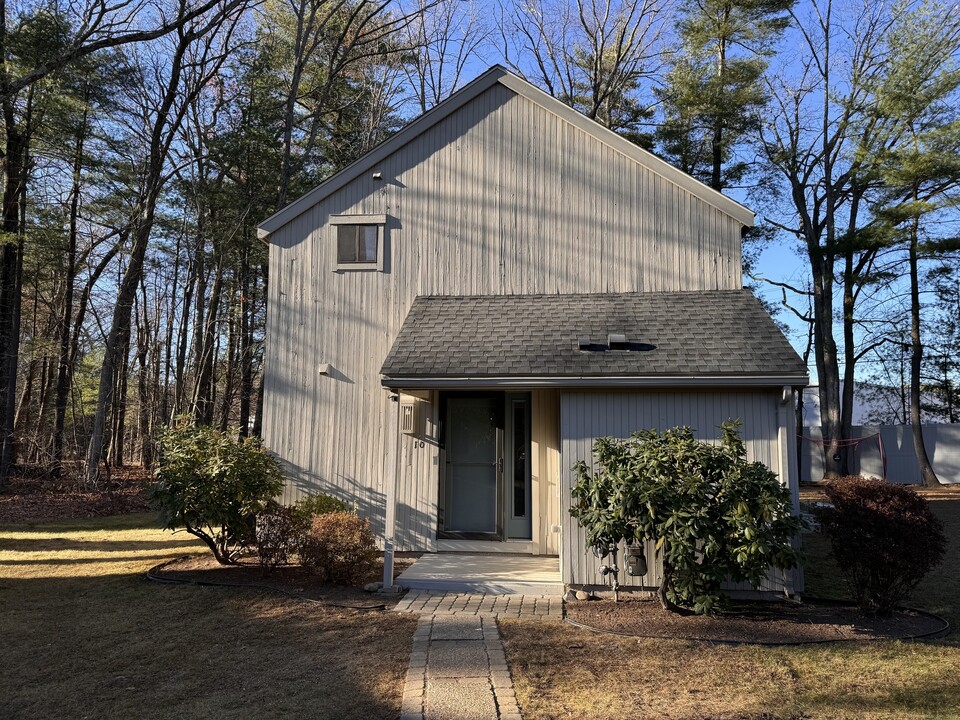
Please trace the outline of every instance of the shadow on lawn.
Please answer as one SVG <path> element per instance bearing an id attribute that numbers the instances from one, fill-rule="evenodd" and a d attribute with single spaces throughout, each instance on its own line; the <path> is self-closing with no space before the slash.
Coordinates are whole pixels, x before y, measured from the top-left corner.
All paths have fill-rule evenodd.
<path id="1" fill-rule="evenodd" d="M 217 717 L 222 718 L 390 718 L 398 715 L 400 690 L 415 622 L 396 615 L 333 612 L 256 591 L 156 585 L 137 575 L 103 577 L 2 581 L 0 631 L 5 640 L 5 672 L 0 680 L 0 718 L 62 717 L 149 718 Z"/>
<path id="2" fill-rule="evenodd" d="M 63 558 L 17 559 L 16 577 L 4 577 L 0 566 L 0 635 L 4 640 L 4 673 L 0 674 L 0 718 L 48 717 L 151 718 L 211 717 L 272 719 L 290 717 L 371 720 L 396 717 L 415 619 L 386 613 L 361 613 L 323 608 L 273 594 L 247 589 L 161 585 L 147 581 L 141 571 L 131 572 L 130 561 L 141 564 L 143 571 L 158 562 L 184 554 L 180 541 L 165 545 L 148 530 L 142 547 L 150 552 L 133 556 L 138 543 L 125 536 L 114 554 L 102 534 L 89 545 L 78 538 Z M 78 572 L 44 576 L 47 562 L 76 563 Z M 104 556 L 89 558 L 76 555 L 91 548 Z M 13 561 L 0 552 L 0 563 Z M 31 551 L 29 540 L 20 549 Z"/>
<path id="3" fill-rule="evenodd" d="M 803 694 L 802 710 L 807 714 L 803 717 L 825 718 L 848 717 L 918 718 L 923 717 L 960 717 L 956 703 L 960 698 L 960 679 L 948 669 L 955 663 L 955 648 L 950 656 L 943 655 L 943 673 L 926 672 L 914 675 L 911 668 L 903 668 L 894 682 L 886 683 L 882 681 L 883 669 L 879 668 L 873 678 L 866 672 L 859 683 L 845 683 L 840 692 L 832 682 L 826 681 L 819 687 L 808 687 Z M 929 654 L 925 661 L 929 666 L 940 642 L 924 643 L 919 649 L 904 645 L 891 646 L 891 654 L 899 654 L 905 659 L 912 655 Z M 822 658 L 824 662 L 835 665 L 844 661 L 835 650 Z M 855 667 L 858 658 L 850 656 L 849 667 Z"/>
<path id="4" fill-rule="evenodd" d="M 81 565 L 93 565 L 114 562 L 123 562 L 152 561 L 159 562 L 170 558 L 168 553 L 145 553 L 133 555 L 117 555 L 86 557 L 27 559 L 0 559 L 0 566 L 9 566 L 54 565 L 58 566 Z"/>
<path id="5" fill-rule="evenodd" d="M 191 537 L 187 539 L 175 539 L 151 541 L 143 540 L 90 540 L 59 538 L 0 538 L 0 551 L 37 553 L 75 551 L 123 552 L 127 551 L 160 550 L 168 551 L 175 548 L 195 548 L 199 550 L 205 548 L 198 539 Z"/>

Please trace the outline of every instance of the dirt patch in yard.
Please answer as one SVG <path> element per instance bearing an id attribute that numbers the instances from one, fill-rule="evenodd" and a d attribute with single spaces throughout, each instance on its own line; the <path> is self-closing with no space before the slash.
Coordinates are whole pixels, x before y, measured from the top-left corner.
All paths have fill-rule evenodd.
<path id="1" fill-rule="evenodd" d="M 185 557 L 165 564 L 151 571 L 151 576 L 157 579 L 192 583 L 196 584 L 255 588 L 333 605 L 366 609 L 394 605 L 400 596 L 374 594 L 360 588 L 328 584 L 320 581 L 317 575 L 307 568 L 297 565 L 283 566 L 272 569 L 261 568 L 255 561 L 246 560 L 237 565 L 221 566 L 210 554 Z M 419 554 L 413 553 L 402 553 L 395 556 L 394 571 L 395 578 L 415 561 Z M 382 560 L 366 582 L 382 581 Z"/>
<path id="2" fill-rule="evenodd" d="M 145 489 L 152 480 L 151 471 L 143 467 L 132 466 L 112 470 L 110 477 L 102 482 L 101 487 L 95 490 L 85 487 L 76 471 L 65 469 L 64 477 L 55 480 L 36 469 L 18 468 L 7 489 L 0 496 L 0 524 L 17 524 L 42 520 L 93 518 L 124 514 L 146 512 L 150 509 Z"/>
<path id="3" fill-rule="evenodd" d="M 567 620 L 605 631 L 636 637 L 683 639 L 735 643 L 766 644 L 789 644 L 915 638 L 945 632 L 947 624 L 938 618 L 919 612 L 902 611 L 886 618 L 866 618 L 859 615 L 854 607 L 833 603 L 743 602 L 734 604 L 728 611 L 716 616 L 681 615 L 664 611 L 656 600 L 629 598 L 616 603 L 611 600 L 598 600 L 567 603 L 566 612 Z"/>

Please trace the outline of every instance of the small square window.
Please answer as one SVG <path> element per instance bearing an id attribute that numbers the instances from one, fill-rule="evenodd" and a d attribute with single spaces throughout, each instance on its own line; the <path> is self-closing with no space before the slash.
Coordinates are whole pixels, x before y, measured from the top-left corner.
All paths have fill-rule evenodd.
<path id="1" fill-rule="evenodd" d="M 336 263 L 334 267 L 335 271 L 356 270 L 383 270 L 385 215 L 361 215 L 334 215 L 330 217 L 330 224 L 334 226 L 336 247 Z"/>
<path id="2" fill-rule="evenodd" d="M 362 263 L 376 263 L 378 259 L 378 247 L 379 225 L 337 225 L 337 258 L 338 264 Z"/>

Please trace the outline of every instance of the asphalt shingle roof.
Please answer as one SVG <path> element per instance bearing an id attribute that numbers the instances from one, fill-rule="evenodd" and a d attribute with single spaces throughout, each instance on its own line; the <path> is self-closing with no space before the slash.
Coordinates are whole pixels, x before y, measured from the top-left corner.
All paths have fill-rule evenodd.
<path id="1" fill-rule="evenodd" d="M 389 378 L 574 377 L 737 376 L 806 375 L 803 362 L 757 300 L 747 291 L 707 291 L 697 292 L 558 295 L 468 296 L 428 296 L 416 298 L 380 371 Z M 609 333 L 624 333 L 635 349 L 613 350 L 605 348 Z M 605 349 L 579 350 L 578 339 L 586 335 L 595 347 L 602 345 Z"/>

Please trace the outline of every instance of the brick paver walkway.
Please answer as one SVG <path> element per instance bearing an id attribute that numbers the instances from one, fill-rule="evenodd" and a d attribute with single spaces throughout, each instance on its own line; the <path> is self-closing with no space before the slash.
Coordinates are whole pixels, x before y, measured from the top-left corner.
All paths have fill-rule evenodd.
<path id="1" fill-rule="evenodd" d="M 503 596 L 410 592 L 393 610 L 421 615 L 413 640 L 411 656 L 403 693 L 401 720 L 522 720 L 496 621 L 498 617 L 561 619 L 563 602 L 558 598 L 542 596 Z"/>
<path id="2" fill-rule="evenodd" d="M 426 591 L 410 591 L 393 609 L 397 612 L 424 614 L 446 614 L 489 615 L 495 617 L 517 618 L 526 617 L 558 620 L 562 618 L 562 601 L 560 597 L 550 596 L 439 593 Z"/>

